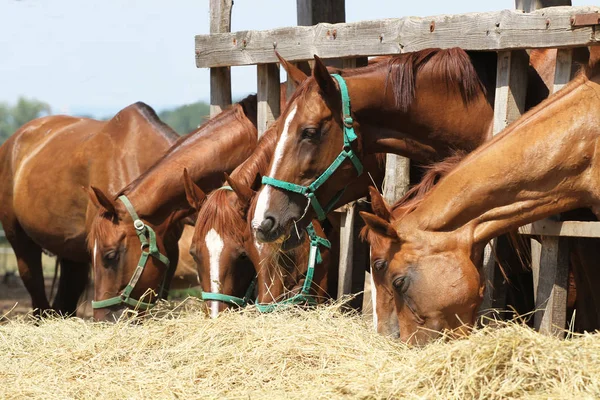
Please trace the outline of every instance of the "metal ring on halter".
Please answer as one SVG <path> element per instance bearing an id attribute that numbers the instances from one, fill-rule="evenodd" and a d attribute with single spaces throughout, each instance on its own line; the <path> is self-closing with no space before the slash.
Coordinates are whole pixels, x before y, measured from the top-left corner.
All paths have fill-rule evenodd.
<path id="1" fill-rule="evenodd" d="M 143 253 L 145 248 L 149 248 L 150 246 L 150 244 L 148 243 L 142 243 L 140 247 L 140 248 Z"/>
<path id="2" fill-rule="evenodd" d="M 145 225 L 140 219 L 137 219 L 133 221 L 133 224 L 135 229 L 140 231 L 144 229 Z"/>

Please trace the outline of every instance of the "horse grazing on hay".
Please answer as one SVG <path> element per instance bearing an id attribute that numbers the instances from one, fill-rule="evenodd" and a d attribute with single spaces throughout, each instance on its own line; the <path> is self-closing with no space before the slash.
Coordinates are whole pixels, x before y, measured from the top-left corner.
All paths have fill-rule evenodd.
<path id="1" fill-rule="evenodd" d="M 166 296 L 174 269 L 169 266 L 178 256 L 177 240 L 181 234 L 182 220 L 195 211 L 187 202 L 181 175 L 184 167 L 189 179 L 196 183 L 206 192 L 221 186 L 224 172 L 230 172 L 250 155 L 257 143 L 256 114 L 256 96 L 252 95 L 203 124 L 195 134 L 184 136 L 155 164 L 111 198 L 93 186 L 89 196 L 98 209 L 91 221 L 88 239 L 88 247 L 93 256 L 93 266 L 96 280 L 95 285 L 94 318 L 101 319 L 119 316 L 127 307 L 145 309 L 152 307 L 154 299 Z M 196 191 L 199 203 L 205 196 L 203 191 Z"/>
<path id="2" fill-rule="evenodd" d="M 152 165 L 180 136 L 160 121 L 152 109 L 143 103 L 136 103 L 122 110 L 111 120 L 103 121 L 65 116 L 48 116 L 29 122 L 12 135 L 0 148 L 0 178 L 4 183 L 0 189 L 0 220 L 16 256 L 20 275 L 32 299 L 32 305 L 38 314 L 51 308 L 45 290 L 41 261 L 42 247 L 60 258 L 61 271 L 58 289 L 52 308 L 65 315 L 75 313 L 78 301 L 88 281 L 90 256 L 86 248 L 85 239 L 90 226 L 93 208 L 84 189 L 92 184 L 105 192 L 114 193 Z"/>
<path id="3" fill-rule="evenodd" d="M 388 278 L 392 288 L 402 340 L 415 343 L 423 343 L 437 336 L 439 331 L 448 330 L 462 335 L 470 331 L 464 327 L 474 324 L 477 308 L 482 300 L 484 285 L 480 269 L 484 246 L 490 239 L 526 224 L 555 214 L 583 207 L 591 209 L 596 216 L 600 216 L 600 195 L 597 176 L 600 172 L 597 150 L 600 138 L 600 63 L 586 69 L 564 88 L 524 115 L 488 143 L 467 156 L 418 203 L 403 216 L 389 220 L 367 213 L 362 214 L 370 229 L 391 241 L 393 256 L 388 266 Z"/>
<path id="4" fill-rule="evenodd" d="M 273 303 L 302 301 L 310 296 L 319 302 L 336 294 L 337 288 L 337 261 L 335 222 L 325 233 L 317 220 L 312 221 L 316 236 L 332 238 L 333 245 L 332 250 L 320 245 L 319 254 L 320 258 L 314 270 L 313 285 L 307 275 L 310 252 L 310 240 L 306 237 L 302 246 L 286 249 L 285 241 L 281 247 L 258 244 L 247 221 L 252 219 L 253 202 L 256 201 L 255 191 L 260 184 L 260 176 L 265 174 L 275 150 L 277 130 L 275 125 L 265 132 L 253 154 L 226 179 L 229 185 L 213 192 L 199 210 L 191 252 L 197 261 L 205 298 L 209 303 L 213 317 L 229 305 L 246 304 L 249 300 L 249 290 L 256 275 L 257 308 L 267 311 L 277 307 Z M 339 202 L 343 204 L 364 196 L 370 183 L 381 182 L 384 173 L 382 155 L 366 157 L 365 168 L 371 173 L 370 177 L 366 174 L 350 186 Z M 286 70 L 289 77 L 297 86 L 308 77 L 303 72 L 279 57 L 281 64 Z M 193 187 L 190 181 L 188 197 L 193 206 L 195 196 Z"/>

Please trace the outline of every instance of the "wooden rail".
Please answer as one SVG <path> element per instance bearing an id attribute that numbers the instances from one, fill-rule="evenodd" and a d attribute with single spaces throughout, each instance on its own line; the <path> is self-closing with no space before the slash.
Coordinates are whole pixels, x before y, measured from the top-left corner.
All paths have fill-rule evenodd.
<path id="1" fill-rule="evenodd" d="M 443 15 L 427 17 L 410 17 L 337 24 L 320 23 L 314 26 L 289 27 L 262 31 L 246 31 L 196 36 L 196 67 L 217 67 L 277 63 L 273 50 L 277 50 L 283 57 L 290 61 L 309 60 L 316 54 L 323 58 L 340 58 L 397 54 L 435 47 L 445 48 L 458 47 L 468 50 L 502 51 L 533 48 L 581 47 L 598 43 L 593 25 L 574 27 L 571 22 L 576 15 L 600 12 L 600 7 L 582 6 L 578 7 L 556 7 L 528 13 L 513 10 L 455 15 Z"/>

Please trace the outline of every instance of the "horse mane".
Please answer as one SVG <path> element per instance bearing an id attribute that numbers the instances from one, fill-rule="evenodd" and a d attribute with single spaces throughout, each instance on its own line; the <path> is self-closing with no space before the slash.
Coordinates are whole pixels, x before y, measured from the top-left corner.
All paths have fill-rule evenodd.
<path id="1" fill-rule="evenodd" d="M 267 130 L 259 140 L 257 145 L 254 151 L 247 160 L 240 165 L 232 172 L 231 177 L 241 184 L 251 187 L 257 174 L 264 175 L 266 174 L 277 143 L 277 119 L 274 124 Z"/>
<path id="2" fill-rule="evenodd" d="M 406 112 L 415 98 L 416 80 L 418 74 L 424 67 L 429 66 L 434 77 L 444 80 L 447 88 L 458 86 L 463 100 L 467 104 L 475 98 L 480 90 L 485 94 L 486 90 L 478 75 L 468 54 L 460 48 L 441 49 L 433 48 L 410 53 L 406 53 L 390 58 L 387 63 L 381 62 L 374 64 L 374 66 L 384 65 L 388 71 L 386 86 L 391 86 L 397 107 Z"/>
<path id="3" fill-rule="evenodd" d="M 234 207 L 232 203 L 227 197 L 234 192 L 223 189 L 217 189 L 210 193 L 208 197 L 198 212 L 198 216 L 196 224 L 196 231 L 201 237 L 205 237 L 210 229 L 215 229 L 222 235 L 229 237 L 242 237 L 246 224 L 239 224 L 239 220 L 244 218 L 240 211 Z"/>
<path id="4" fill-rule="evenodd" d="M 391 212 L 394 219 L 399 219 L 411 212 L 420 204 L 428 192 L 436 185 L 438 181 L 452 171 L 457 165 L 461 161 L 466 157 L 467 153 L 462 150 L 457 150 L 452 155 L 437 163 L 424 167 L 426 172 L 420 182 L 409 189 L 404 196 L 391 206 Z M 372 244 L 379 239 L 379 235 L 370 235 L 370 230 L 367 224 L 361 229 L 360 236 L 362 240 L 367 240 Z"/>
<path id="5" fill-rule="evenodd" d="M 217 116 L 206 121 L 194 131 L 184 136 L 180 136 L 176 142 L 149 168 L 122 189 L 115 197 L 115 199 L 122 195 L 127 195 L 149 175 L 152 174 L 155 169 L 160 168 L 161 163 L 173 153 L 188 142 L 196 139 L 196 133 L 205 130 L 216 130 L 223 126 L 229 124 L 233 119 L 242 122 L 249 118 L 252 123 L 252 117 L 256 122 L 256 115 L 247 115 L 245 110 L 252 111 L 250 105 L 252 101 L 256 102 L 256 95 L 250 95 L 241 101 L 232 105 Z M 244 104 L 247 108 L 244 110 Z M 256 111 L 256 106 L 253 110 Z"/>
<path id="6" fill-rule="evenodd" d="M 179 136 L 173 129 L 161 120 L 153 108 L 144 102 L 138 101 L 132 105 L 146 120 L 149 123 L 156 129 L 167 137 L 171 139 L 177 140 Z"/>

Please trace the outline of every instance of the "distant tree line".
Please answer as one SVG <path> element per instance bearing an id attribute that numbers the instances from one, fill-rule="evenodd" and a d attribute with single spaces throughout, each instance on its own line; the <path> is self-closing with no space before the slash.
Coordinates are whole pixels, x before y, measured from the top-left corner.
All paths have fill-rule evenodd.
<path id="1" fill-rule="evenodd" d="M 0 102 L 0 145 L 19 128 L 26 123 L 32 120 L 52 113 L 51 107 L 47 103 L 34 99 L 29 99 L 21 97 L 14 105 Z M 194 130 L 208 118 L 209 114 L 209 105 L 202 101 L 159 112 L 158 114 L 162 121 L 163 121 L 181 135 L 186 134 Z M 78 115 L 81 117 L 91 117 L 88 115 Z M 107 116 L 106 120 L 113 116 Z"/>

